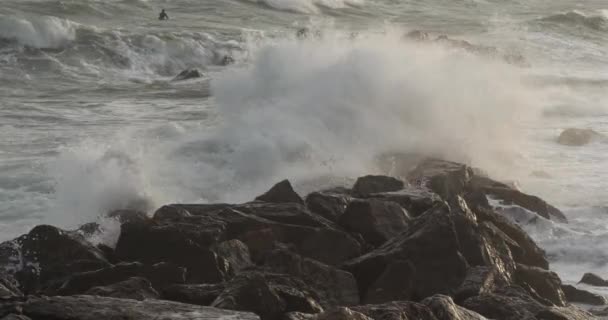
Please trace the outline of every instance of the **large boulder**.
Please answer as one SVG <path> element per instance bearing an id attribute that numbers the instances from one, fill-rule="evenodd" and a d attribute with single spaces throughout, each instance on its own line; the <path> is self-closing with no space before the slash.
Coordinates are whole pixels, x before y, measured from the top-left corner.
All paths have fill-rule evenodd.
<path id="1" fill-rule="evenodd" d="M 423 188 L 407 186 L 403 189 L 398 191 L 390 192 L 377 193 L 362 197 L 368 199 L 375 199 L 394 202 L 398 204 L 406 210 L 411 216 L 416 217 L 425 212 L 440 202 L 442 200 L 435 193 Z"/>
<path id="2" fill-rule="evenodd" d="M 152 288 L 152 284 L 147 279 L 139 277 L 134 277 L 123 281 L 106 286 L 93 287 L 84 294 L 89 295 L 111 297 L 118 298 L 139 300 L 152 299 L 158 299 L 159 295 L 157 291 Z"/>
<path id="3" fill-rule="evenodd" d="M 343 190 L 331 189 L 333 190 L 328 190 L 310 193 L 306 198 L 305 202 L 310 211 L 323 217 L 333 222 L 337 222 L 338 218 L 342 215 L 351 199 L 351 196 Z"/>
<path id="4" fill-rule="evenodd" d="M 25 294 L 40 290 L 51 282 L 59 280 L 74 273 L 97 269 L 109 266 L 109 263 L 100 250 L 89 243 L 78 233 L 65 231 L 48 225 L 41 225 L 34 228 L 27 234 L 13 240 L 0 244 L 0 270 L 16 278 Z"/>
<path id="5" fill-rule="evenodd" d="M 397 294 L 400 299 L 407 298 L 418 300 L 438 293 L 451 294 L 460 286 L 465 277 L 468 264 L 465 258 L 460 251 L 458 236 L 448 207 L 444 205 L 439 205 L 417 218 L 412 220 L 407 230 L 400 235 L 390 240 L 378 248 L 345 264 L 345 268 L 354 274 L 359 286 L 360 293 L 364 299 L 371 286 L 380 289 L 373 284 L 382 276 L 383 283 L 391 284 L 391 290 Z M 391 264 L 402 265 L 404 259 L 408 259 L 412 265 L 411 279 L 402 279 L 402 275 L 398 272 L 391 272 Z M 393 282 L 388 279 L 389 275 L 397 277 Z M 387 301 L 393 300 L 390 296 L 386 296 Z"/>
<path id="6" fill-rule="evenodd" d="M 476 266 L 468 269 L 463 283 L 459 286 L 454 294 L 454 299 L 459 303 L 470 297 L 471 297 L 493 292 L 499 285 L 504 285 L 501 281 L 499 274 L 500 272 L 496 268 L 485 266 Z"/>
<path id="7" fill-rule="evenodd" d="M 241 241 L 236 239 L 231 239 L 233 240 L 224 241 L 214 246 L 213 249 L 219 256 L 225 259 L 228 263 L 230 267 L 230 272 L 235 274 L 253 264 L 251 260 L 249 248 Z"/>
<path id="8" fill-rule="evenodd" d="M 275 185 L 268 191 L 262 195 L 258 196 L 255 200 L 273 203 L 295 203 L 304 204 L 304 202 L 300 196 L 295 192 L 291 184 L 288 180 L 283 180 Z"/>
<path id="9" fill-rule="evenodd" d="M 162 299 L 186 303 L 206 306 L 211 305 L 216 298 L 222 293 L 225 288 L 225 283 L 221 283 L 217 284 L 177 284 L 164 287 L 161 293 Z"/>
<path id="10" fill-rule="evenodd" d="M 125 319 L 134 320 L 165 319 L 173 319 L 178 315 L 179 319 L 188 320 L 221 319 L 248 320 L 259 320 L 258 316 L 248 312 L 241 312 L 187 304 L 175 302 L 151 299 L 140 301 L 135 300 L 83 295 L 77 296 L 31 297 L 22 305 L 23 313 L 33 319 L 76 320 L 121 320 Z"/>
<path id="11" fill-rule="evenodd" d="M 369 176 L 364 176 L 357 179 L 352 189 L 353 193 L 359 196 L 363 196 L 376 193 L 388 192 L 397 191 L 403 189 L 405 185 L 404 182 L 395 178 L 387 176 L 375 175 L 367 175 Z"/>
<path id="12" fill-rule="evenodd" d="M 229 266 L 227 262 L 213 251 L 208 248 L 219 239 L 222 231 L 222 224 L 210 225 L 202 225 L 183 223 L 137 223 L 126 223 L 122 227 L 115 251 L 117 258 L 123 261 L 137 261 L 146 264 L 152 264 L 160 262 L 170 262 L 187 269 L 187 282 L 222 282 L 229 276 Z"/>
<path id="13" fill-rule="evenodd" d="M 323 307 L 340 306 L 347 306 L 359 304 L 359 296 L 356 281 L 352 274 L 335 268 L 312 259 L 306 258 L 292 252 L 281 246 L 277 246 L 274 250 L 270 251 L 264 258 L 263 266 L 272 271 L 298 277 L 308 284 L 312 290 L 316 293 L 319 298 L 319 302 Z"/>
<path id="14" fill-rule="evenodd" d="M 408 181 L 415 186 L 428 188 L 437 194 L 443 199 L 448 201 L 464 193 L 474 174 L 473 169 L 470 167 L 459 163 L 436 159 L 425 159 L 417 167 L 408 174 Z"/>
<path id="15" fill-rule="evenodd" d="M 594 286 L 601 286 L 603 287 L 608 286 L 608 281 L 595 274 L 591 273 L 585 273 L 579 282 L 580 283 L 582 283 Z"/>
<path id="16" fill-rule="evenodd" d="M 185 269 L 169 263 L 159 263 L 152 265 L 148 265 L 136 262 L 137 263 L 121 263 L 107 268 L 91 271 L 73 274 L 67 280 L 48 292 L 49 294 L 68 295 L 81 294 L 94 287 L 108 286 L 135 277 L 141 277 L 150 280 L 154 288 L 159 290 L 171 284 L 178 283 L 183 283 L 185 280 Z"/>
<path id="17" fill-rule="evenodd" d="M 451 297 L 443 295 L 436 295 L 424 299 L 421 303 L 429 307 L 437 319 L 438 320 L 487 320 L 485 317 L 473 311 L 466 309 L 455 304 Z"/>
<path id="18" fill-rule="evenodd" d="M 542 199 L 533 195 L 529 195 L 515 189 L 507 187 L 486 187 L 482 189 L 484 193 L 493 198 L 499 200 L 504 205 L 515 205 L 533 212 L 544 218 L 560 222 L 567 222 L 566 216 L 557 208 L 548 203 Z"/>
<path id="19" fill-rule="evenodd" d="M 594 141 L 605 139 L 605 136 L 599 133 L 594 130 L 590 129 L 569 128 L 562 131 L 556 141 L 560 144 L 570 146 L 580 146 L 588 144 Z"/>
<path id="20" fill-rule="evenodd" d="M 295 312 L 286 314 L 283 320 L 375 320 L 368 317 L 363 314 L 344 307 L 339 307 L 317 314 L 307 314 L 299 312 Z"/>
<path id="21" fill-rule="evenodd" d="M 537 267 L 526 266 L 518 263 L 515 274 L 515 282 L 525 288 L 529 287 L 533 289 L 536 294 L 547 300 L 554 305 L 559 306 L 565 306 L 567 303 L 565 295 L 561 288 L 562 282 L 556 273 Z"/>
<path id="22" fill-rule="evenodd" d="M 399 204 L 389 201 L 384 201 L 372 199 L 366 200 L 356 200 L 351 202 L 346 209 L 343 215 L 340 216 L 338 223 L 348 231 L 361 234 L 365 240 L 375 246 L 379 246 L 391 238 L 406 230 L 410 218 L 407 212 Z"/>
<path id="23" fill-rule="evenodd" d="M 581 303 L 592 305 L 604 305 L 608 304 L 608 300 L 603 296 L 587 291 L 577 288 L 571 285 L 562 285 L 562 289 L 568 302 Z"/>
<path id="24" fill-rule="evenodd" d="M 291 312 L 317 313 L 323 310 L 317 302 L 317 298 L 313 291 L 303 282 L 287 275 L 275 274 L 252 271 L 247 273 L 242 273 L 234 278 L 226 284 L 224 291 L 218 296 L 212 304 L 213 307 L 232 310 L 249 311 L 256 313 L 264 320 L 279 320 L 284 313 Z"/>
<path id="25" fill-rule="evenodd" d="M 429 307 L 423 304 L 409 301 L 394 301 L 381 304 L 369 304 L 349 308 L 373 319 L 390 320 L 407 320 L 411 319 L 422 320 L 438 320 Z"/>

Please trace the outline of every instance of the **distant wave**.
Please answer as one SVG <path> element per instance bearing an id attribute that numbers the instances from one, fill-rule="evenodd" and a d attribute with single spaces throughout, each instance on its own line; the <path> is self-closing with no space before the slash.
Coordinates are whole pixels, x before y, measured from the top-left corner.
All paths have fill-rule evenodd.
<path id="1" fill-rule="evenodd" d="M 64 46 L 75 39 L 77 24 L 71 21 L 48 16 L 44 16 L 27 19 L 15 17 L 4 16 L 0 16 L 0 39 L 17 42 L 22 45 L 37 48 L 58 48 Z"/>
<path id="2" fill-rule="evenodd" d="M 314 14 L 319 13 L 321 8 L 339 9 L 351 6 L 359 6 L 363 4 L 363 0 L 248 0 L 253 2 L 263 4 L 277 10 L 308 14 Z"/>
<path id="3" fill-rule="evenodd" d="M 591 29 L 598 30 L 608 30 L 608 10 L 601 10 L 596 14 L 586 14 L 579 11 L 575 10 L 569 12 L 552 15 L 543 18 L 540 20 L 564 24 L 569 24 L 583 26 Z"/>

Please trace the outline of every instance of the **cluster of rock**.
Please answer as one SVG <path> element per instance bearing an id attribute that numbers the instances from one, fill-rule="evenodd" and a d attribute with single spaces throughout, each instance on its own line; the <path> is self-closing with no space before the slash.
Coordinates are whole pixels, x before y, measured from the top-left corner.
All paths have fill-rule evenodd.
<path id="1" fill-rule="evenodd" d="M 559 277 L 549 270 L 546 255 L 522 229 L 494 210 L 488 203 L 487 195 L 521 206 L 548 219 L 566 220 L 562 213 L 542 200 L 485 177 L 466 165 L 426 158 L 400 179 L 384 176 L 360 177 L 351 189 L 339 188 L 311 193 L 304 200 L 294 191 L 288 181 L 282 181 L 252 202 L 241 204 L 174 204 L 160 207 L 151 218 L 142 213 L 127 211 L 114 213 L 121 222 L 121 233 L 115 248 L 91 245 L 81 234 L 96 229 L 90 225 L 79 231 L 66 231 L 47 225 L 35 227 L 30 233 L 0 245 L 0 319 L 52 319 L 56 320 L 105 319 L 137 319 L 388 320 L 481 320 L 485 319 L 514 320 L 592 319 L 592 315 L 570 304 L 574 301 L 589 300 L 584 291 L 563 286 Z"/>

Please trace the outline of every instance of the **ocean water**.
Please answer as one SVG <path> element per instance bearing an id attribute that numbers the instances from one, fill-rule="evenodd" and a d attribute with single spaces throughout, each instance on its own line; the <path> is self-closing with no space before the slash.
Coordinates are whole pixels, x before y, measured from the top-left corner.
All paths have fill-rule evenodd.
<path id="1" fill-rule="evenodd" d="M 580 147 L 561 146 L 554 140 L 567 127 L 590 128 L 608 135 L 608 3 L 603 0 L 398 0 L 4 0 L 0 12 L 0 240 L 10 239 L 43 222 L 68 228 L 94 220 L 109 209 L 134 208 L 151 211 L 167 202 L 247 201 L 286 177 L 303 193 L 319 187 L 350 183 L 359 175 L 378 171 L 375 158 L 384 152 L 403 151 L 425 152 L 478 166 L 497 178 L 515 182 L 523 191 L 541 196 L 564 211 L 571 223 L 559 225 L 549 221 L 521 222 L 550 256 L 552 266 L 566 282 L 577 282 L 585 271 L 608 275 L 608 144 L 599 142 Z M 441 43 L 409 41 L 402 36 L 415 29 L 496 48 L 493 54 L 477 54 Z M 170 80 L 186 67 L 202 70 L 203 78 L 179 82 Z M 165 8 L 171 20 L 157 21 L 160 8 Z M 506 62 L 503 56 L 524 57 L 517 64 Z M 311 31 L 303 39 L 295 36 L 300 27 Z M 224 67 L 221 62 L 228 54 L 236 63 Z"/>

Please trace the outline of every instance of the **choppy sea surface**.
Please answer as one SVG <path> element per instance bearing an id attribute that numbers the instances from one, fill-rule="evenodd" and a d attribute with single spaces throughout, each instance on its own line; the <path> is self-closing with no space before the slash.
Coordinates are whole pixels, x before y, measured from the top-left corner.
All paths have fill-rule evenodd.
<path id="1" fill-rule="evenodd" d="M 402 151 L 427 152 L 478 166 L 497 178 L 516 182 L 522 190 L 541 196 L 564 211 L 571 222 L 565 225 L 541 220 L 522 224 L 550 255 L 552 266 L 566 282 L 576 282 L 588 270 L 608 277 L 608 143 L 595 142 L 578 148 L 556 144 L 556 138 L 565 127 L 589 128 L 608 135 L 608 2 L 600 0 L 205 0 L 4 0 L 0 14 L 0 240 L 10 239 L 43 222 L 69 228 L 92 220 L 110 209 L 133 207 L 150 210 L 169 202 L 246 201 L 285 177 L 293 181 L 302 193 L 319 187 L 352 182 L 352 177 L 377 170 L 374 157 L 385 152 Z M 442 43 L 409 41 L 402 36 L 415 29 L 497 49 L 491 54 L 478 54 Z M 179 82 L 170 80 L 187 67 L 202 70 L 203 78 Z M 168 10 L 169 21 L 157 20 L 160 8 Z M 520 57 L 519 64 L 505 61 L 504 56 Z M 235 64 L 222 65 L 225 56 L 234 57 Z M 305 37 L 295 35 L 300 28 L 309 30 Z"/>

